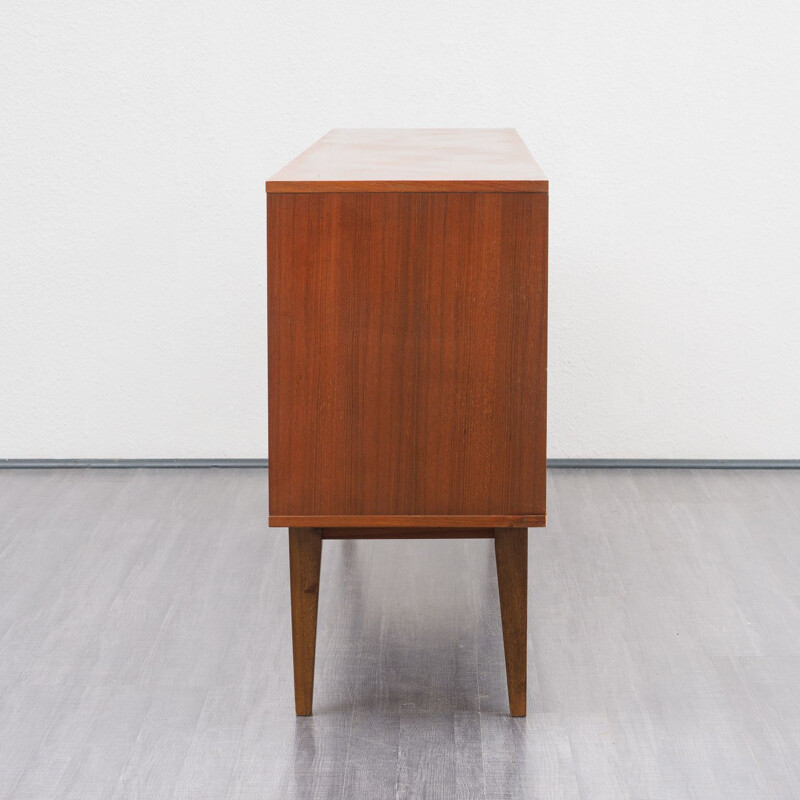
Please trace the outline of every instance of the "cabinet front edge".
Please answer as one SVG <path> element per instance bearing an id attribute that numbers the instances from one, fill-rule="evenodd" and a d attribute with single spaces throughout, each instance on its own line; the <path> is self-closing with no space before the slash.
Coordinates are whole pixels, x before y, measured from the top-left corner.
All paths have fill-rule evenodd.
<path id="1" fill-rule="evenodd" d="M 497 193 L 509 192 L 522 193 L 548 193 L 548 180 L 475 180 L 455 181 L 451 180 L 431 181 L 285 181 L 267 180 L 265 186 L 267 193 L 317 193 L 362 192 L 446 192 L 450 193 L 467 192 L 472 193 L 476 192 Z"/>

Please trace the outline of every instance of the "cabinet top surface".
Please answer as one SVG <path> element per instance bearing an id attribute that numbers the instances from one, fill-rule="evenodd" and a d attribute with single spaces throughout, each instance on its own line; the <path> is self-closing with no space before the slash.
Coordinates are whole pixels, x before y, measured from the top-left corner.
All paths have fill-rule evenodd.
<path id="1" fill-rule="evenodd" d="M 333 129 L 266 182 L 267 192 L 424 191 L 548 192 L 547 179 L 514 129 Z"/>

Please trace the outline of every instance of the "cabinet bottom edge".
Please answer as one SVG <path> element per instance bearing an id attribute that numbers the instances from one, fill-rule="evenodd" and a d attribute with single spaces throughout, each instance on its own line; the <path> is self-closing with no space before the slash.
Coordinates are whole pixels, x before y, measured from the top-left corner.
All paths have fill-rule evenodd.
<path id="1" fill-rule="evenodd" d="M 518 515 L 303 515 L 269 515 L 269 525 L 273 527 L 365 528 L 497 528 L 507 527 L 511 528 L 544 527 L 546 523 L 546 513 Z"/>

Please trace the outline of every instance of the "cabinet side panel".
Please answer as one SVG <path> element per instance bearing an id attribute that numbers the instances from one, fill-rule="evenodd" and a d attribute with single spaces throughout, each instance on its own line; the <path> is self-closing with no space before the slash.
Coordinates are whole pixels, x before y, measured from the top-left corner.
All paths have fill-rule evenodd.
<path id="1" fill-rule="evenodd" d="M 270 509 L 271 515 L 447 515 L 544 513 L 545 462 L 547 194 L 539 193 L 320 193 L 268 195 L 268 313 L 269 341 Z"/>

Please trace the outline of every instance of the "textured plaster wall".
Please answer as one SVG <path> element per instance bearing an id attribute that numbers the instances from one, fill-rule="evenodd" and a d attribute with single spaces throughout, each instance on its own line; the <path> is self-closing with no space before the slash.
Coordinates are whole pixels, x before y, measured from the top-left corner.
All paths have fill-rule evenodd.
<path id="1" fill-rule="evenodd" d="M 332 126 L 516 126 L 551 179 L 550 456 L 800 458 L 800 5 L 793 1 L 547 2 L 224 2 L 40 2 L 5 0 L 0 37 L 0 457 L 260 457 L 266 453 L 265 238 L 263 179 Z"/>

